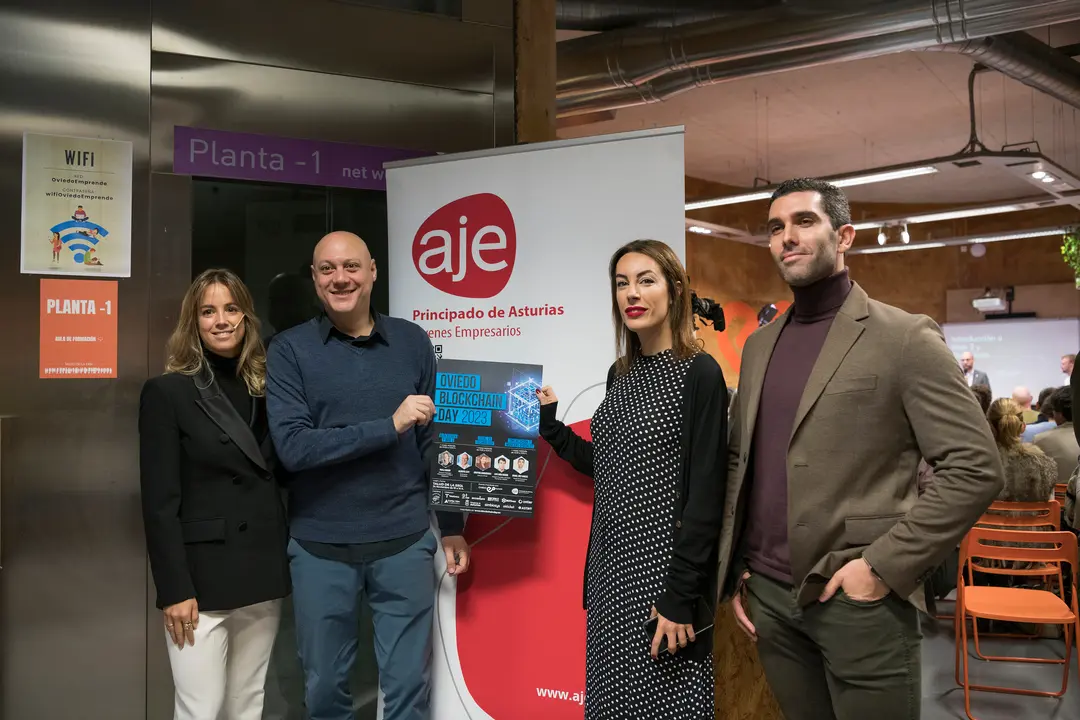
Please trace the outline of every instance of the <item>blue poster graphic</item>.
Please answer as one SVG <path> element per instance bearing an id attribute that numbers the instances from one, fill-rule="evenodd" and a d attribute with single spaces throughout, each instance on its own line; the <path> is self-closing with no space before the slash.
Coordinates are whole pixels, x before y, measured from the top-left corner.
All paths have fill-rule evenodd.
<path id="1" fill-rule="evenodd" d="M 537 365 L 439 359 L 435 388 L 434 452 L 431 461 L 429 506 L 433 509 L 522 517 L 532 517 L 535 502 L 537 441 L 539 421 L 539 402 L 535 393 L 542 385 L 542 367 Z"/>

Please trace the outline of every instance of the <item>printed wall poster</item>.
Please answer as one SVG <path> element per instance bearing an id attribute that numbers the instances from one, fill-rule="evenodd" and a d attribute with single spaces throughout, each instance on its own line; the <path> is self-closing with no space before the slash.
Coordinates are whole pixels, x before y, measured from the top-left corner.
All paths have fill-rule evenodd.
<path id="1" fill-rule="evenodd" d="M 54 379 L 117 378 L 117 315 L 118 281 L 104 281 L 60 279 L 41 279 L 40 284 L 39 379 Z"/>
<path id="2" fill-rule="evenodd" d="M 107 277 L 131 277 L 132 142 L 25 133 L 23 149 L 21 272 L 28 274 L 71 275 Z"/>
<path id="3" fill-rule="evenodd" d="M 454 510 L 491 515 L 532 517 L 535 503 L 539 402 L 535 393 L 542 385 L 542 367 L 533 365 L 443 359 L 439 361 L 436 380 L 435 451 L 431 464 L 430 508 L 441 510 Z"/>

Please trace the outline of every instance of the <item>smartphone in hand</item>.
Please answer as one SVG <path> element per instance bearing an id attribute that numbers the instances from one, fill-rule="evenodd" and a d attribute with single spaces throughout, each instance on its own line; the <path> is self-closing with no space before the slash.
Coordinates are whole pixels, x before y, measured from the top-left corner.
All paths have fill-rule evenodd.
<path id="1" fill-rule="evenodd" d="M 695 636 L 699 636 L 704 632 L 712 631 L 713 623 L 710 616 L 709 620 L 699 619 L 693 625 Z M 655 616 L 646 621 L 645 626 L 646 634 L 650 646 L 657 630 L 659 616 Z M 667 641 L 667 635 L 661 637 L 659 651 L 661 653 L 670 652 Z"/>

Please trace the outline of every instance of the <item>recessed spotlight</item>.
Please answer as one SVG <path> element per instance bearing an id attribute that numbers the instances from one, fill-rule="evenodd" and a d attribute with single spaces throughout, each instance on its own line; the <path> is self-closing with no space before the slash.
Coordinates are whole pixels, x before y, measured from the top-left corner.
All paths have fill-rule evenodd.
<path id="1" fill-rule="evenodd" d="M 1049 184 L 1054 182 L 1057 180 L 1051 175 L 1045 175 L 1045 176 L 1041 178 L 1041 182 Z"/>
<path id="2" fill-rule="evenodd" d="M 1043 178 L 1048 174 L 1044 171 L 1039 170 L 1031 173 L 1031 177 L 1037 180 L 1041 180 Z"/>

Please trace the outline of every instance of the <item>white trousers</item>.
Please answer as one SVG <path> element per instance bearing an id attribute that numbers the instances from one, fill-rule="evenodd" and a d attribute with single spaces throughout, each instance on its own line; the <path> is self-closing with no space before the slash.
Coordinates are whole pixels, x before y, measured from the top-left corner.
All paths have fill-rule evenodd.
<path id="1" fill-rule="evenodd" d="M 230 611 L 200 613 L 198 626 L 194 633 L 195 644 L 178 648 L 166 629 L 166 638 L 175 690 L 174 720 L 261 720 L 263 712 L 265 679 L 281 615 L 281 600 L 272 600 Z"/>

